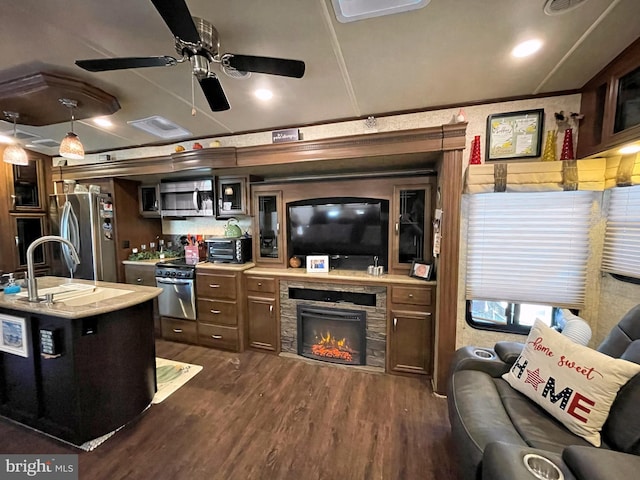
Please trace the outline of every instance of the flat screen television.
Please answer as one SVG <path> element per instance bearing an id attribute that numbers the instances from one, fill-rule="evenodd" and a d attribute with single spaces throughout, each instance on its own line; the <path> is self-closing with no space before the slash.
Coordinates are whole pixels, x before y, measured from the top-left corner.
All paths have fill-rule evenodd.
<path id="1" fill-rule="evenodd" d="M 333 197 L 298 201 L 287 203 L 287 230 L 290 255 L 327 255 L 339 257 L 358 257 L 372 265 L 374 256 L 378 256 L 380 265 L 386 266 L 388 254 L 388 234 L 389 200 L 355 197 Z"/>

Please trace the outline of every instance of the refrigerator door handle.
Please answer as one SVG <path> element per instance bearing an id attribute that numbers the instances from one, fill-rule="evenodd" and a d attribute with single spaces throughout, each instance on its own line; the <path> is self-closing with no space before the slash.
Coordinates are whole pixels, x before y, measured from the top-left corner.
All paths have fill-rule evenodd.
<path id="1" fill-rule="evenodd" d="M 63 207 L 63 211 L 61 217 L 60 228 L 62 237 L 68 240 L 75 246 L 76 250 L 80 253 L 80 248 L 78 234 L 79 229 L 77 217 L 70 202 L 66 201 Z M 76 271 L 77 265 L 70 254 L 69 248 L 65 245 L 61 245 L 61 250 L 63 254 L 65 264 L 71 273 Z"/>
<path id="2" fill-rule="evenodd" d="M 195 188 L 193 194 L 193 204 L 196 211 L 198 212 L 200 211 L 199 198 L 199 192 L 198 188 Z"/>

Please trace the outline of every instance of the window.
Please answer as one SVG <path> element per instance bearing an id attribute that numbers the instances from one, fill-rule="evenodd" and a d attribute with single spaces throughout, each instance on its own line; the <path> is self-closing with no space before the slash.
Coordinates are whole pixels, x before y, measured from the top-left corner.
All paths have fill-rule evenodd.
<path id="1" fill-rule="evenodd" d="M 607 220 L 602 263 L 602 270 L 618 276 L 640 279 L 640 186 L 612 188 L 607 211 Z"/>
<path id="2" fill-rule="evenodd" d="M 513 331 L 527 331 L 537 315 L 543 315 L 551 326 L 555 307 L 579 308 L 584 306 L 586 290 L 586 268 L 589 252 L 589 235 L 593 206 L 597 193 L 589 191 L 557 192 L 497 193 L 465 195 L 469 207 L 468 220 L 466 297 L 472 305 L 468 310 L 473 312 L 471 325 Z"/>
<path id="3" fill-rule="evenodd" d="M 467 314 L 466 318 L 469 325 L 476 328 L 526 334 L 536 319 L 541 319 L 547 326 L 556 326 L 557 322 L 556 319 L 561 309 L 554 307 L 545 305 L 523 304 L 512 303 L 501 301 L 471 300 L 467 302 Z"/>

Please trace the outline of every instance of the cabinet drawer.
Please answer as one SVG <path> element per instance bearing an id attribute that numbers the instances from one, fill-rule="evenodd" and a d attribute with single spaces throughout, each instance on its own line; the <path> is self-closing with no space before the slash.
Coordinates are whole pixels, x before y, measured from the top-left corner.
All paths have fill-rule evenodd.
<path id="1" fill-rule="evenodd" d="M 200 323 L 198 326 L 198 334 L 199 344 L 204 346 L 238 351 L 238 329 L 234 327 L 204 324 Z"/>
<path id="2" fill-rule="evenodd" d="M 125 265 L 125 282 L 130 284 L 156 287 L 155 272 L 155 265 L 144 266 L 130 265 Z"/>
<path id="3" fill-rule="evenodd" d="M 235 274 L 209 274 L 197 273 L 196 283 L 197 295 L 199 297 L 236 300 L 236 279 Z"/>
<path id="4" fill-rule="evenodd" d="M 237 325 L 237 307 L 235 302 L 204 299 L 199 298 L 197 302 L 197 316 L 199 322 L 210 324 L 221 324 L 235 326 Z"/>
<path id="5" fill-rule="evenodd" d="M 264 292 L 275 293 L 275 279 L 271 278 L 249 276 L 247 279 L 247 290 L 257 292 Z"/>
<path id="6" fill-rule="evenodd" d="M 420 305 L 429 306 L 432 302 L 432 289 L 429 287 L 394 286 L 393 286 L 391 288 L 391 303 Z"/>
<path id="7" fill-rule="evenodd" d="M 161 323 L 162 337 L 167 340 L 189 343 L 197 343 L 197 327 L 195 321 L 183 320 L 176 319 L 165 317 L 161 317 Z"/>

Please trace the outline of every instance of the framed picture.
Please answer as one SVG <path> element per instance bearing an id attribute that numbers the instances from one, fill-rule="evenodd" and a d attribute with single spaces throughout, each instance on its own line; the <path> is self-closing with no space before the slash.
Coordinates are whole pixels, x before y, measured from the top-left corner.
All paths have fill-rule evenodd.
<path id="1" fill-rule="evenodd" d="M 541 147 L 544 117 L 544 109 L 531 110 L 491 115 L 487 117 L 486 148 L 486 161 L 492 161 L 506 159 L 512 159 L 536 157 L 541 156 Z"/>
<path id="2" fill-rule="evenodd" d="M 29 336 L 28 336 L 26 319 L 21 317 L 17 317 L 4 314 L 0 314 L 0 351 L 1 351 L 25 357 L 29 357 Z"/>
<path id="3" fill-rule="evenodd" d="M 411 267 L 410 274 L 411 277 L 419 278 L 425 280 L 430 280 L 432 272 L 432 265 L 421 260 L 414 260 Z"/>
<path id="4" fill-rule="evenodd" d="M 329 271 L 329 255 L 308 255 L 306 258 L 306 269 L 307 273 L 325 273 Z"/>

